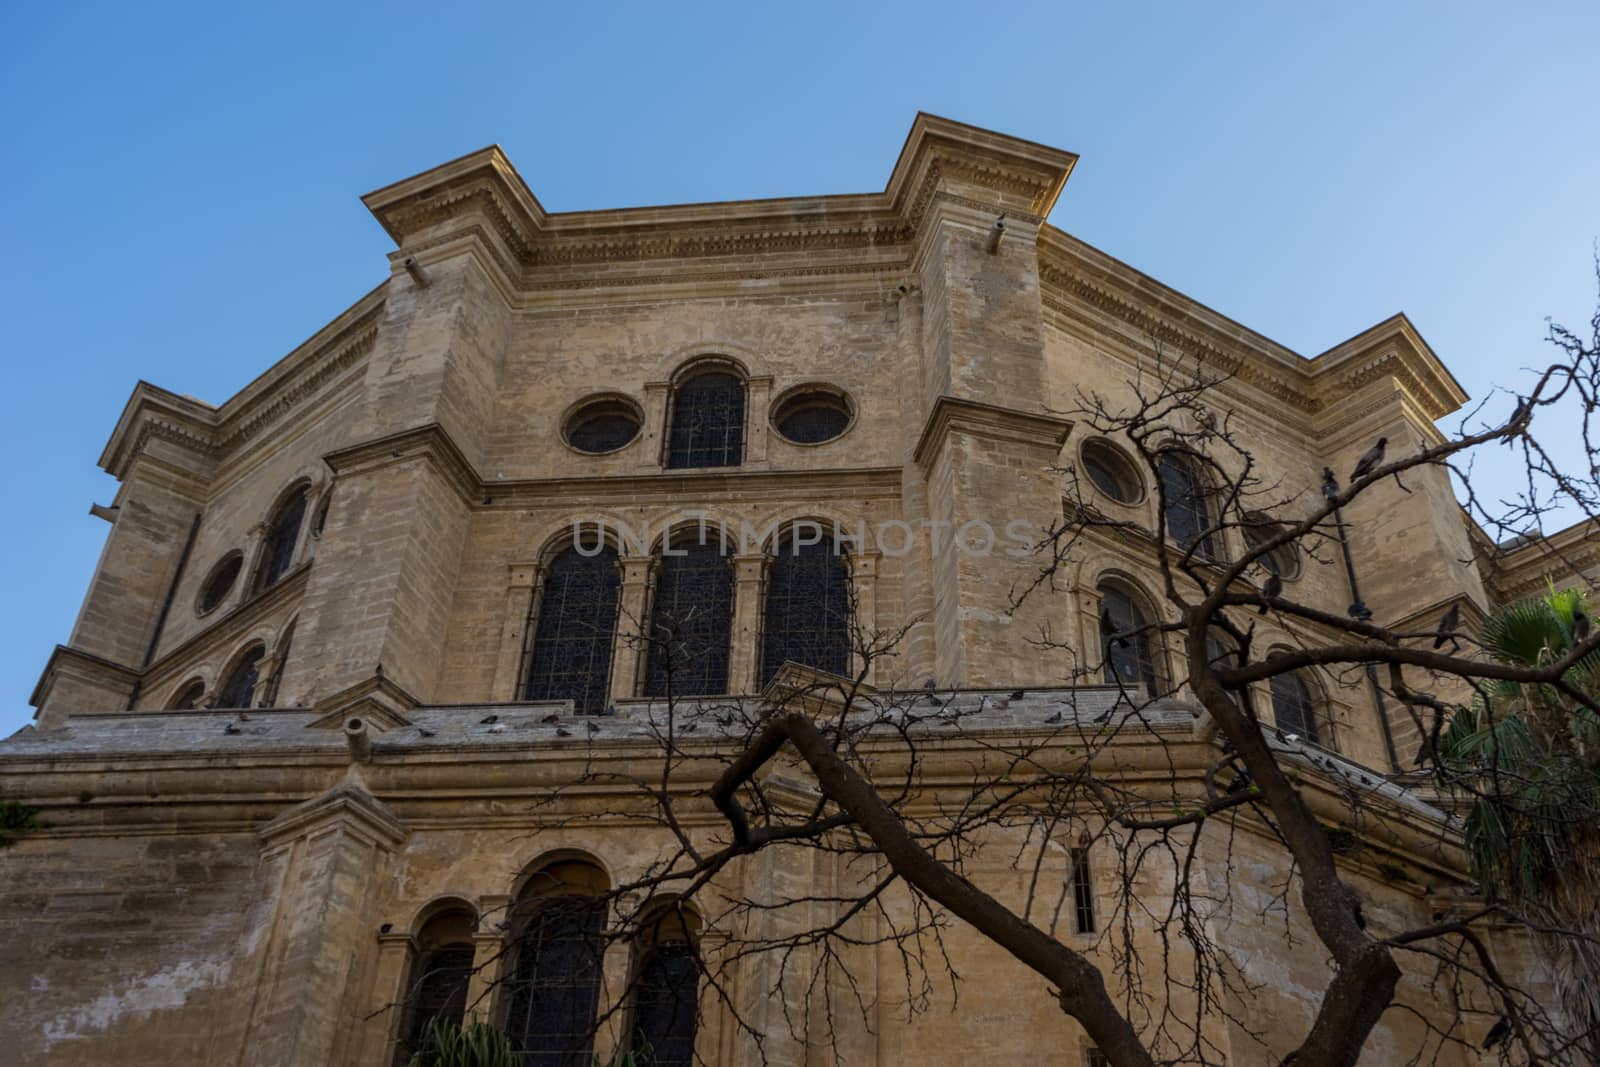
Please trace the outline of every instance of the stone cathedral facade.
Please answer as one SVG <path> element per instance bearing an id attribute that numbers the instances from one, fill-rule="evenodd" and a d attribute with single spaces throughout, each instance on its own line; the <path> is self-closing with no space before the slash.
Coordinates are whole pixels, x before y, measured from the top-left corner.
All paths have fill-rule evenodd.
<path id="1" fill-rule="evenodd" d="M 363 198 L 397 245 L 382 283 L 218 407 L 140 381 L 99 460 L 120 481 L 103 552 L 72 635 L 54 650 L 32 697 L 37 721 L 0 745 L 2 795 L 38 808 L 47 825 L 0 854 L 0 1035 L 15 1064 L 393 1064 L 418 1011 L 392 1008 L 429 973 L 469 976 L 471 1003 L 517 1034 L 533 1063 L 588 1062 L 538 1052 L 555 1022 L 484 964 L 528 931 L 517 902 L 621 884 L 649 850 L 626 822 L 553 820 L 539 801 L 598 752 L 623 764 L 643 757 L 629 725 L 646 719 L 674 671 L 634 641 L 667 606 L 687 606 L 698 654 L 674 670 L 677 693 L 760 704 L 788 663 L 835 674 L 852 669 L 851 629 L 904 636 L 869 672 L 878 691 L 936 689 L 956 702 L 1022 688 L 993 728 L 1028 728 L 1071 686 L 1072 663 L 1042 654 L 1029 636 L 1044 631 L 1087 663 L 1099 656 L 1101 605 L 1135 616 L 1157 610 L 1139 548 L 1107 540 L 1075 561 L 1063 592 L 1010 611 L 1010 589 L 1031 564 L 1005 553 L 1007 535 L 1057 521 L 1065 467 L 1086 471 L 1112 512 L 1140 518 L 1153 498 L 1116 443 L 1085 433 L 1066 416 L 1081 389 L 1116 388 L 1159 343 L 1235 367 L 1223 395 L 1276 478 L 1311 480 L 1325 464 L 1345 471 L 1374 438 L 1426 443 L 1466 394 L 1403 315 L 1307 359 L 1043 222 L 1073 171 L 1072 154 L 929 116 L 918 116 L 882 193 L 549 214 L 498 148 L 473 153 Z M 857 1022 L 828 1050 L 789 1030 L 755 961 L 735 992 L 749 1014 L 772 1022 L 764 1052 L 773 1063 L 956 1064 L 979 1056 L 1087 1064 L 1094 1054 L 1028 972 L 958 929 L 965 982 L 958 1008 L 907 1022 L 885 977 L 874 1025 Z M 1411 495 L 1374 495 L 1348 517 L 1361 596 L 1382 621 L 1403 628 L 1459 603 L 1470 617 L 1542 586 L 1550 547 L 1535 543 L 1490 576 L 1447 482 L 1422 475 Z M 674 945 L 719 934 L 698 918 L 614 962 L 586 1010 L 614 995 L 613 967 L 651 977 L 595 1039 L 603 1054 L 621 1026 L 654 1028 L 663 1062 L 754 1063 L 751 1042 L 712 1007 L 687 1021 L 647 995 L 678 980 Z M 1389 770 L 1414 752 L 1415 732 L 1359 687 L 1311 677 L 1276 714 L 1347 766 Z M 1451 881 L 1429 805 L 1396 792 L 1380 843 L 1390 860 L 1426 876 L 1391 885 L 1360 869 L 1377 910 L 1413 920 L 1433 906 L 1423 884 Z M 1322 953 L 1247 924 L 1218 934 L 1259 952 L 1261 990 L 1241 1018 L 1309 1020 Z M 1293 596 L 1342 612 L 1352 598 L 1345 569 L 1304 560 L 1292 565 Z M 1234 1064 L 1269 1062 L 1271 1050 L 1219 1018 L 1215 1038 Z M 1378 1061 L 1403 1049 L 1418 1028 L 1392 1015 L 1376 1034 Z M 1173 651 L 1154 645 L 1124 663 L 1133 681 L 1159 676 Z M 926 534 L 988 528 L 1000 544 L 981 555 Z M 757 862 L 745 877 L 825 880 L 829 871 L 775 871 Z M 460 1011 L 460 994 L 430 987 L 429 1010 Z M 1238 842 L 1239 857 L 1272 863 L 1267 845 Z M 1191 715 L 1177 696 L 1169 710 L 1180 732 Z"/>

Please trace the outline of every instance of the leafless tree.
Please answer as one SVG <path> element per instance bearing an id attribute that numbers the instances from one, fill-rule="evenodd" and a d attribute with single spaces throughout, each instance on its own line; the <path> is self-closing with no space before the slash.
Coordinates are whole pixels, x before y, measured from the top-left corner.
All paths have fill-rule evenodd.
<path id="1" fill-rule="evenodd" d="M 853 628 L 850 676 L 785 669 L 758 699 L 689 699 L 670 692 L 624 725 L 632 759 L 614 759 L 620 727 L 607 723 L 585 775 L 555 791 L 539 809 L 551 827 L 624 819 L 653 826 L 652 849 L 626 884 L 608 888 L 607 944 L 637 937 L 652 900 L 693 907 L 721 940 L 698 955 L 701 1006 L 726 1012 L 759 1050 L 773 1033 L 734 979 L 758 960 L 788 1030 L 850 1061 L 846 1012 L 861 1013 L 884 978 L 861 974 L 863 954 L 899 960 L 902 1009 L 911 1016 L 957 996 L 968 961 L 949 936 L 962 923 L 1026 967 L 1115 1067 L 1168 1063 L 1222 1064 L 1221 1026 L 1296 1065 L 1353 1065 L 1386 1012 L 1413 1017 L 1410 1062 L 1436 1062 L 1485 1045 L 1508 1063 L 1582 1063 L 1590 1034 L 1543 998 L 1522 950 L 1528 933 L 1579 939 L 1471 883 L 1460 838 L 1458 789 L 1497 789 L 1461 775 L 1443 788 L 1440 731 L 1490 683 L 1547 687 L 1575 706 L 1600 711 L 1570 672 L 1600 647 L 1596 631 L 1545 663 L 1509 664 L 1481 654 L 1469 629 L 1444 622 L 1410 633 L 1383 627 L 1357 601 L 1348 612 L 1296 600 L 1274 576 L 1284 552 L 1339 567 L 1351 505 L 1384 486 L 1406 493 L 1421 475 L 1448 470 L 1472 516 L 1496 539 L 1527 532 L 1551 514 L 1589 521 L 1600 507 L 1600 476 L 1590 432 L 1600 388 L 1600 313 L 1591 339 L 1553 329 L 1557 356 L 1512 399 L 1489 400 L 1440 441 L 1392 442 L 1357 471 L 1273 476 L 1223 399 L 1232 369 L 1155 346 L 1120 396 L 1082 395 L 1068 416 L 1083 430 L 1124 443 L 1155 492 L 1154 527 L 1102 509 L 1082 470 L 1063 467 L 1063 517 L 1040 535 L 1033 577 L 1013 590 L 1016 604 L 1071 591 L 1071 567 L 1092 544 L 1118 543 L 1158 577 L 1160 604 L 1137 625 L 1105 613 L 1087 656 L 1047 632 L 1036 638 L 1040 655 L 1057 655 L 1063 687 L 1039 693 L 950 692 L 889 678 L 906 633 Z M 1366 767 L 1276 725 L 1258 704 L 1263 686 L 1312 667 L 1413 719 L 1421 749 L 1402 766 Z M 1241 1006 L 1258 990 L 1248 962 L 1215 932 L 1228 923 L 1249 925 L 1326 965 L 1326 982 L 1304 1033 L 1267 1035 Z M 1420 807 L 1440 814 L 1429 872 L 1383 858 L 1384 822 L 1411 818 Z M 1371 908 L 1353 874 L 1431 885 L 1425 921 Z M 1173 530 L 1168 463 L 1176 451 L 1204 471 L 1205 502 Z M 1509 494 L 1473 483 L 1472 456 L 1504 445 L 1520 455 L 1525 481 Z M 1114 876 L 1097 883 L 1093 919 L 1076 914 L 1082 850 L 1113 860 Z M 1276 855 L 1278 875 L 1241 897 L 1247 841 Z M 835 874 L 808 882 L 744 877 L 750 864 L 793 862 Z M 1552 440 L 1579 437 L 1585 449 L 1578 469 L 1556 463 Z M 1167 648 L 1170 670 L 1140 670 L 1141 641 Z M 1019 877 L 1000 887 L 978 870 L 998 853 Z M 1259 648 L 1266 620 L 1298 636 L 1292 647 Z"/>

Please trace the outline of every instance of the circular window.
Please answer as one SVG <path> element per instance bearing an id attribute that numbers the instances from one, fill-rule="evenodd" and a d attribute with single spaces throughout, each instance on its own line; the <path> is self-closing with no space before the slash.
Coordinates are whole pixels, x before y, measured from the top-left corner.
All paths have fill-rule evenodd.
<path id="1" fill-rule="evenodd" d="M 639 434 L 642 422 L 638 409 L 631 401 L 619 396 L 605 396 L 582 401 L 566 419 L 564 432 L 567 443 L 579 451 L 590 454 L 602 454 L 619 450 L 633 441 Z"/>
<path id="2" fill-rule="evenodd" d="M 203 582 L 197 601 L 196 610 L 198 615 L 204 615 L 213 611 L 223 603 L 235 584 L 242 568 L 242 553 L 235 551 L 228 554 L 214 566 Z"/>
<path id="3" fill-rule="evenodd" d="M 828 387 L 807 386 L 793 391 L 779 401 L 775 407 L 772 421 L 778 432 L 784 439 L 792 443 L 806 445 L 820 444 L 838 438 L 849 428 L 853 417 L 851 406 L 845 395 Z"/>
<path id="4" fill-rule="evenodd" d="M 1295 545 L 1291 543 L 1278 546 L 1257 560 L 1268 571 L 1285 580 L 1293 580 L 1299 576 L 1301 567 L 1299 553 Z M 1251 551 L 1256 551 L 1283 531 L 1282 525 L 1264 516 L 1252 515 L 1247 517 L 1242 530 L 1244 538 Z"/>
<path id="5" fill-rule="evenodd" d="M 1142 482 L 1132 462 L 1120 448 L 1103 438 L 1092 438 L 1084 443 L 1081 450 L 1083 471 L 1098 490 L 1116 502 L 1127 505 L 1137 503 L 1143 494 Z"/>

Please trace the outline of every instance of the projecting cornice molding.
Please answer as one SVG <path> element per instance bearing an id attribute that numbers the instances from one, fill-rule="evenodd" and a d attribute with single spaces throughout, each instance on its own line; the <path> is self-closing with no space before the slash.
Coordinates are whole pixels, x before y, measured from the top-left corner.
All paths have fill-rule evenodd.
<path id="1" fill-rule="evenodd" d="M 403 250 L 433 248 L 471 229 L 521 271 L 525 288 L 580 288 L 586 283 L 570 273 L 586 267 L 632 263 L 705 261 L 709 267 L 740 257 L 762 260 L 741 265 L 740 274 L 749 277 L 885 269 L 902 265 L 932 200 L 940 194 L 1038 220 L 1047 216 L 1076 162 L 1076 155 L 926 114 L 918 114 L 883 193 L 559 213 L 546 212 L 499 147 L 491 146 L 366 195 L 362 200 Z M 827 252 L 852 253 L 854 263 L 795 261 Z M 622 284 L 639 284 L 643 279 L 631 276 Z"/>
<path id="2" fill-rule="evenodd" d="M 1202 361 L 1213 372 L 1254 388 L 1308 416 L 1323 414 L 1382 378 L 1392 379 L 1426 420 L 1437 420 L 1460 408 L 1468 396 L 1403 313 L 1390 317 L 1310 360 L 1047 224 L 1040 232 L 1040 272 L 1043 303 L 1052 311 L 1076 320 L 1108 319 L 1124 328 L 1137 341 Z"/>
<path id="3" fill-rule="evenodd" d="M 1026 412 L 946 395 L 939 397 L 925 423 L 911 458 L 918 466 L 926 470 L 943 442 L 953 433 L 963 433 L 995 440 L 1002 440 L 1038 449 L 1053 457 L 1065 441 L 1071 429 L 1072 422 L 1053 416 Z"/>

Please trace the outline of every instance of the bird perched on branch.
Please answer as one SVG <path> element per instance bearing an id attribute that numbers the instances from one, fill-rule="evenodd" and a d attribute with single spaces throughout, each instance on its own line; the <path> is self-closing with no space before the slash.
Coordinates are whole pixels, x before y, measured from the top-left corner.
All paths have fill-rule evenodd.
<path id="1" fill-rule="evenodd" d="M 1380 437 L 1374 445 L 1365 453 L 1361 456 L 1351 475 L 1351 481 L 1356 481 L 1367 475 L 1381 465 L 1384 459 L 1387 441 L 1387 437 Z"/>
<path id="2" fill-rule="evenodd" d="M 1452 643 L 1453 651 L 1459 648 L 1459 643 L 1454 635 L 1460 623 L 1460 610 L 1459 603 L 1453 603 L 1441 619 L 1436 636 L 1433 643 L 1433 649 L 1440 649 L 1447 639 Z"/>
<path id="3" fill-rule="evenodd" d="M 1331 468 L 1323 467 L 1322 492 L 1325 498 L 1330 502 L 1338 498 L 1341 489 Z"/>
<path id="4" fill-rule="evenodd" d="M 1531 398 L 1518 396 L 1518 403 L 1506 425 L 1507 434 L 1501 439 L 1501 444 L 1510 447 L 1517 436 L 1525 430 L 1530 419 L 1531 411 Z"/>
<path id="5" fill-rule="evenodd" d="M 1482 1046 L 1485 1051 L 1493 1048 L 1505 1040 L 1510 1030 L 1510 1020 L 1505 1016 L 1501 1016 L 1489 1030 Z"/>
<path id="6" fill-rule="evenodd" d="M 1102 607 L 1100 614 L 1100 628 L 1103 639 L 1109 641 L 1112 647 L 1121 648 L 1128 648 L 1128 642 L 1126 638 L 1121 636 L 1118 628 L 1110 613 L 1109 608 Z"/>
<path id="7" fill-rule="evenodd" d="M 1269 607 L 1268 600 L 1280 597 L 1283 591 L 1283 583 L 1281 577 L 1276 573 L 1270 573 L 1263 585 L 1262 590 L 1263 602 L 1257 614 L 1265 615 Z"/>
<path id="8" fill-rule="evenodd" d="M 1581 606 L 1574 606 L 1572 619 L 1571 630 L 1574 643 L 1581 643 L 1589 637 L 1591 630 L 1591 621 L 1589 617 Z"/>

